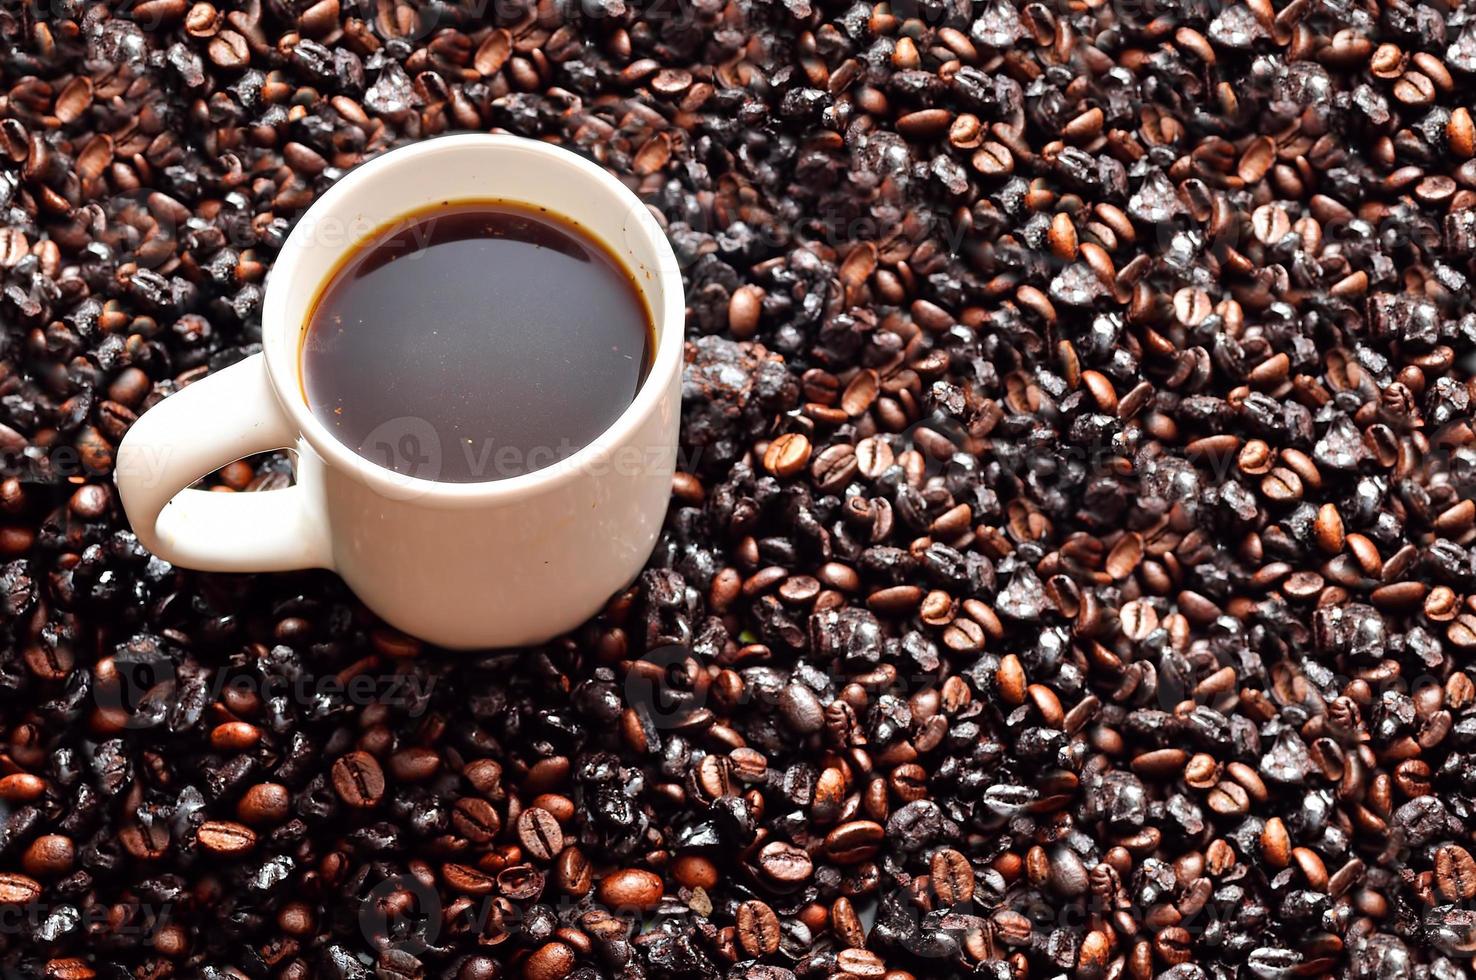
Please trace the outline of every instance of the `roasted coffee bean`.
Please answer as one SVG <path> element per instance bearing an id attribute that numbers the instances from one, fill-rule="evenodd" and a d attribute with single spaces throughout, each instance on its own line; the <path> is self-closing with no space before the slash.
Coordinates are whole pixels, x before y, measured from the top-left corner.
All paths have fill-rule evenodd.
<path id="1" fill-rule="evenodd" d="M 680 884 L 689 888 L 702 888 L 709 891 L 719 883 L 719 872 L 717 866 L 709 859 L 701 855 L 693 854 L 684 854 L 679 856 L 672 862 L 671 869 L 672 876 Z"/>
<path id="2" fill-rule="evenodd" d="M 1228 817 L 1246 813 L 1249 808 L 1249 796 L 1243 788 L 1234 782 L 1222 781 L 1207 794 L 1206 802 L 1210 809 L 1217 814 Z"/>
<path id="3" fill-rule="evenodd" d="M 40 884 L 34 880 L 23 875 L 11 873 L 0 873 L 0 904 L 11 906 L 26 906 L 37 900 L 42 892 Z"/>
<path id="4" fill-rule="evenodd" d="M 536 806 L 522 811 L 517 820 L 517 830 L 518 838 L 527 854 L 537 860 L 545 862 L 552 860 L 564 847 L 564 837 L 558 822 L 548 811 Z"/>
<path id="5" fill-rule="evenodd" d="M 830 831 L 824 841 L 827 852 L 836 863 L 845 865 L 857 863 L 873 856 L 885 835 L 885 828 L 880 824 L 870 820 L 857 820 L 844 823 Z"/>
<path id="6" fill-rule="evenodd" d="M 403 782 L 418 782 L 428 779 L 435 774 L 441 764 L 441 759 L 434 751 L 423 748 L 412 748 L 393 754 L 389 760 L 389 769 L 395 780 Z"/>
<path id="7" fill-rule="evenodd" d="M 884 438 L 873 436 L 862 440 L 855 446 L 854 457 L 858 472 L 864 477 L 872 479 L 879 477 L 894 465 L 895 457 L 892 447 Z"/>
<path id="8" fill-rule="evenodd" d="M 1159 931 L 1153 942 L 1154 951 L 1163 962 L 1172 967 L 1188 962 L 1192 957 L 1192 936 L 1185 928 L 1172 926 Z"/>
<path id="9" fill-rule="evenodd" d="M 474 844 L 484 844 L 492 841 L 497 835 L 501 826 L 501 820 L 495 808 L 484 799 L 469 797 L 456 800 L 452 808 L 452 823 L 457 832 Z"/>
<path id="10" fill-rule="evenodd" d="M 350 807 L 363 809 L 377 806 L 385 791 L 385 781 L 383 772 L 377 760 L 367 752 L 355 751 L 341 757 L 333 763 L 332 770 L 333 785 L 340 799 Z"/>
<path id="11" fill-rule="evenodd" d="M 495 878 L 479 868 L 456 862 L 449 862 L 442 867 L 441 876 L 447 887 L 456 892 L 471 895 L 487 895 L 495 889 L 501 889 L 504 894 L 517 893 L 519 885 L 528 883 L 531 879 L 525 874 L 519 873 L 510 877 L 508 882 L 504 883 L 501 875 Z"/>
<path id="12" fill-rule="evenodd" d="M 1435 886 L 1442 897 L 1450 902 L 1466 901 L 1476 896 L 1476 861 L 1465 848 L 1457 844 L 1446 844 L 1437 849 L 1434 856 Z"/>
<path id="13" fill-rule="evenodd" d="M 885 962 L 875 953 L 869 950 L 856 948 L 847 948 L 836 953 L 836 966 L 842 975 L 860 980 L 879 980 L 886 975 Z"/>
<path id="14" fill-rule="evenodd" d="M 986 143 L 973 153 L 971 162 L 975 170 L 987 177 L 1000 177 L 1010 174 L 1014 168 L 1014 159 L 1009 149 L 1000 143 L 990 141 Z"/>
<path id="15" fill-rule="evenodd" d="M 570 846 L 560 852 L 556 865 L 556 874 L 559 887 L 568 894 L 578 897 L 589 893 L 593 883 L 593 869 L 588 859 L 578 847 Z"/>
<path id="16" fill-rule="evenodd" d="M 241 68 L 250 62 L 250 49 L 245 38 L 233 30 L 223 30 L 209 42 L 206 50 L 210 61 L 224 69 L 232 69 Z"/>
<path id="17" fill-rule="evenodd" d="M 236 807 L 237 815 L 242 822 L 257 826 L 279 823 L 288 818 L 291 808 L 291 799 L 290 792 L 285 786 L 275 783 L 260 783 L 249 788 L 242 796 Z"/>
<path id="18" fill-rule="evenodd" d="M 27 847 L 21 859 L 21 865 L 26 874 L 39 878 L 48 878 L 66 874 L 72 870 L 75 857 L 75 846 L 73 840 L 65 835 L 47 834 L 38 837 Z"/>
<path id="19" fill-rule="evenodd" d="M 784 842 L 776 841 L 764 846 L 758 855 L 758 866 L 763 875 L 775 882 L 786 885 L 797 884 L 806 880 L 811 876 L 813 869 L 811 858 L 804 850 Z"/>
<path id="20" fill-rule="evenodd" d="M 523 976 L 528 980 L 562 980 L 574 971 L 576 960 L 573 950 L 563 942 L 550 942 L 541 946 L 529 956 L 523 968 Z"/>
<path id="21" fill-rule="evenodd" d="M 823 492 L 830 492 L 845 486 L 858 471 L 858 462 L 855 449 L 849 445 L 842 443 L 829 446 L 816 455 L 811 466 L 811 476 L 816 487 Z"/>
<path id="22" fill-rule="evenodd" d="M 764 290 L 757 285 L 746 284 L 733 291 L 728 308 L 728 322 L 730 334 L 739 339 L 748 339 L 753 337 L 757 330 L 762 312 Z"/>
<path id="23" fill-rule="evenodd" d="M 210 732 L 210 740 L 213 747 L 228 751 L 245 751 L 255 746 L 261 738 L 261 731 L 255 726 L 245 722 L 228 722 L 217 726 Z"/>
<path id="24" fill-rule="evenodd" d="M 248 826 L 228 821 L 206 821 L 197 829 L 196 838 L 201 847 L 214 854 L 233 856 L 248 852 L 256 846 L 257 836 Z"/>
<path id="25" fill-rule="evenodd" d="M 1469 719 L 1476 693 L 1460 658 L 1476 644 L 1467 586 L 1475 516 L 1470 255 L 1476 232 L 1476 131 L 1464 94 L 1476 47 L 1459 6 L 1216 5 L 1202 15 L 1026 4 L 694 9 L 680 24 L 638 5 L 605 24 L 560 3 L 468 15 L 453 4 L 148 2 L 0 10 L 0 210 L 0 678 L 1 903 L 41 908 L 0 950 L 0 973 L 54 977 L 187 974 L 565 979 L 611 976 L 955 977 L 995 966 L 1014 977 L 1366 976 L 1451 972 L 1469 947 Z M 285 234 L 339 176 L 386 149 L 454 129 L 507 132 L 569 146 L 629 185 L 672 240 L 685 296 L 681 465 L 648 568 L 590 621 L 537 648 L 475 655 L 436 650 L 375 621 L 332 574 L 204 576 L 148 555 L 110 489 L 118 443 L 151 405 L 256 352 L 272 322 L 262 293 Z M 223 465 L 203 486 L 235 495 L 287 486 L 293 460 L 268 452 Z"/>
<path id="26" fill-rule="evenodd" d="M 28 802 L 36 800 L 46 793 L 46 781 L 37 776 L 29 773 L 14 773 L 0 778 L 0 800 L 11 802 Z"/>
<path id="27" fill-rule="evenodd" d="M 500 799 L 503 794 L 502 781 L 502 766 L 494 759 L 478 759 L 464 768 L 463 775 L 476 791 L 494 802 Z"/>
<path id="28" fill-rule="evenodd" d="M 758 899 L 740 903 L 736 912 L 736 926 L 738 943 L 749 956 L 756 957 L 770 956 L 779 951 L 781 940 L 781 931 L 779 919 L 771 907 Z"/>
<path id="29" fill-rule="evenodd" d="M 843 896 L 836 899 L 830 910 L 830 925 L 839 940 L 858 948 L 864 946 L 866 941 L 865 933 L 859 917 L 849 899 Z"/>
<path id="30" fill-rule="evenodd" d="M 126 825 L 118 830 L 118 839 L 124 850 L 136 860 L 148 862 L 160 859 L 169 851 L 172 841 L 169 827 L 152 820 Z"/>
<path id="31" fill-rule="evenodd" d="M 940 848 L 932 857 L 930 863 L 930 882 L 939 902 L 945 905 L 951 905 L 971 902 L 975 889 L 974 871 L 965 855 L 951 848 Z"/>
<path id="32" fill-rule="evenodd" d="M 609 873 L 599 881 L 597 888 L 597 898 L 603 905 L 617 909 L 651 910 L 659 904 L 664 892 L 663 880 L 654 873 L 641 869 L 623 869 Z"/>
<path id="33" fill-rule="evenodd" d="M 789 433 L 780 436 L 770 443 L 763 457 L 764 467 L 771 473 L 780 477 L 792 476 L 802 470 L 810 460 L 811 448 L 809 441 L 803 434 Z"/>

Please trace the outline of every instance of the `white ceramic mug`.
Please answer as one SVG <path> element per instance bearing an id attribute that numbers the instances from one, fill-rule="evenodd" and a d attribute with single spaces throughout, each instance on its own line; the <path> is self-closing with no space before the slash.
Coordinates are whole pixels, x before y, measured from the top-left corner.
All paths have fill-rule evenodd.
<path id="1" fill-rule="evenodd" d="M 401 630 L 449 648 L 497 647 L 540 642 L 583 622 L 637 575 L 654 546 L 667 508 L 676 454 L 685 305 L 679 268 L 669 243 L 648 209 L 620 181 L 593 163 L 554 145 L 509 136 L 465 133 L 392 150 L 346 174 L 311 206 L 283 244 L 265 288 L 262 351 L 190 385 L 155 405 L 132 426 L 117 454 L 116 479 L 123 504 L 138 538 L 155 554 L 182 567 L 227 572 L 334 569 L 368 607 Z M 302 393 L 300 343 L 313 300 L 347 250 L 374 230 L 431 204 L 469 199 L 499 199 L 545 206 L 600 238 L 632 270 L 655 323 L 653 366 L 632 404 L 600 437 L 555 465 L 491 483 L 436 482 L 439 446 L 424 419 L 400 419 L 383 435 L 392 448 L 408 438 L 419 465 L 410 475 L 380 466 L 338 441 L 310 411 Z M 218 467 L 252 453 L 284 448 L 296 451 L 296 484 L 278 491 L 227 494 L 185 488 Z"/>

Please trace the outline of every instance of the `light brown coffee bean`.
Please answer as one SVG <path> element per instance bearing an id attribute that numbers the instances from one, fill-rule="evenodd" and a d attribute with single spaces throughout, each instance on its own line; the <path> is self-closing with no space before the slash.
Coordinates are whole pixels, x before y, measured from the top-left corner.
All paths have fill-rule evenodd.
<path id="1" fill-rule="evenodd" d="M 600 880 L 597 889 L 598 901 L 609 907 L 620 909 L 651 910 L 658 906 L 664 893 L 664 888 L 661 877 L 649 871 L 641 869 L 623 869 L 612 872 Z"/>
<path id="2" fill-rule="evenodd" d="M 353 751 L 339 758 L 332 766 L 332 781 L 338 795 L 348 806 L 358 809 L 365 809 L 377 806 L 385 793 L 385 778 L 377 759 L 365 751 Z"/>
<path id="3" fill-rule="evenodd" d="M 257 839 L 255 832 L 245 825 L 229 821 L 207 821 L 198 828 L 197 839 L 200 846 L 211 853 L 230 856 L 240 855 L 250 851 L 255 847 Z"/>
<path id="4" fill-rule="evenodd" d="M 524 980 L 562 980 L 573 972 L 577 960 L 572 948 L 563 942 L 555 941 L 543 944 L 529 956 L 523 967 Z"/>
<path id="5" fill-rule="evenodd" d="M 802 849 L 783 841 L 773 841 L 763 846 L 758 855 L 758 867 L 764 876 L 773 881 L 783 884 L 798 884 L 809 879 L 813 871 L 813 864 L 808 854 Z"/>
<path id="6" fill-rule="evenodd" d="M 786 433 L 773 440 L 766 451 L 763 460 L 764 468 L 774 475 L 784 478 L 791 477 L 805 468 L 810 459 L 811 447 L 808 438 L 800 433 Z"/>
<path id="7" fill-rule="evenodd" d="M 525 852 L 537 861 L 548 862 L 558 855 L 564 845 L 564 836 L 558 822 L 551 813 L 540 807 L 532 806 L 522 811 L 517 820 L 517 834 Z"/>
<path id="8" fill-rule="evenodd" d="M 945 905 L 971 902 L 975 889 L 975 878 L 973 868 L 965 855 L 954 849 L 944 847 L 935 852 L 930 861 L 930 882 L 939 902 Z"/>
<path id="9" fill-rule="evenodd" d="M 1442 844 L 1434 854 L 1435 887 L 1447 902 L 1462 902 L 1476 897 L 1476 860 L 1461 844 Z"/>
<path id="10" fill-rule="evenodd" d="M 37 900 L 42 892 L 40 884 L 27 876 L 11 873 L 0 873 L 0 905 L 17 906 L 26 906 Z"/>
<path id="11" fill-rule="evenodd" d="M 780 924 L 777 916 L 769 905 L 759 900 L 749 900 L 739 904 L 736 914 L 736 932 L 738 943 L 748 955 L 755 958 L 773 955 L 779 951 L 781 937 Z"/>

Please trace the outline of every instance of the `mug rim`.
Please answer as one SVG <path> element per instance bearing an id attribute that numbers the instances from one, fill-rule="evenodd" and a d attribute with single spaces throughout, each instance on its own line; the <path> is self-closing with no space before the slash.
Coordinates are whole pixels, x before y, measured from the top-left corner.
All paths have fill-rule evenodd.
<path id="1" fill-rule="evenodd" d="M 594 470 L 628 442 L 637 429 L 660 407 L 664 393 L 680 369 L 685 330 L 685 297 L 675 252 L 648 207 L 625 184 L 597 164 L 561 146 L 509 134 L 461 133 L 439 136 L 391 149 L 348 170 L 298 217 L 278 253 L 273 268 L 291 263 L 308 246 L 303 239 L 316 222 L 351 201 L 365 176 L 422 162 L 426 157 L 450 153 L 519 152 L 542 156 L 574 168 L 603 187 L 614 202 L 636 218 L 627 225 L 627 234 L 640 233 L 657 260 L 654 270 L 632 261 L 631 274 L 645 273 L 656 278 L 655 303 L 648 303 L 656 335 L 656 355 L 632 402 L 598 436 L 565 458 L 537 470 L 505 478 L 473 482 L 447 482 L 404 474 L 369 460 L 335 437 L 302 400 L 300 342 L 309 324 L 285 325 L 288 296 L 285 277 L 268 275 L 262 300 L 262 343 L 269 380 L 278 400 L 301 436 L 328 465 L 348 471 L 366 485 L 389 498 L 465 502 L 520 499 L 546 491 Z M 557 205 L 510 196 L 505 200 L 557 209 Z M 360 243 L 357 238 L 340 249 L 340 259 Z M 428 192 L 425 204 L 433 204 L 438 195 Z M 614 251 L 618 243 L 605 242 Z"/>

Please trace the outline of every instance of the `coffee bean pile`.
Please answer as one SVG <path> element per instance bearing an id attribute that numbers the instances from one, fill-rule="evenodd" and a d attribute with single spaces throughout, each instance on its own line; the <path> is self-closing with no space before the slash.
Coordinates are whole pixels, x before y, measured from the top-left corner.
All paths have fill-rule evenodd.
<path id="1" fill-rule="evenodd" d="M 7 978 L 752 979 L 1465 977 L 1476 946 L 1476 650 L 1472 259 L 1476 235 L 1476 20 L 1464 5 L 1342 0 L 897 0 L 892 5 L 801 0 L 132 0 L 40 0 L 0 9 L 0 964 Z M 125 525 L 110 478 L 117 444 L 137 415 L 175 390 L 259 348 L 262 282 L 291 222 L 346 168 L 399 143 L 464 129 L 508 131 L 566 145 L 615 171 L 658 212 L 682 260 L 690 305 L 681 463 L 666 529 L 645 574 L 586 627 L 537 649 L 475 656 L 428 649 L 372 620 L 333 575 L 194 575 L 148 554 Z M 230 464 L 206 481 L 220 493 L 272 490 L 292 477 L 276 453 Z"/>

